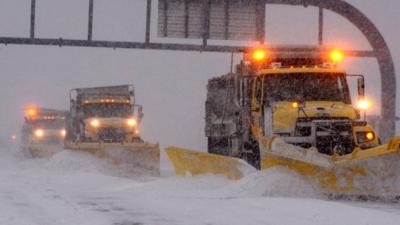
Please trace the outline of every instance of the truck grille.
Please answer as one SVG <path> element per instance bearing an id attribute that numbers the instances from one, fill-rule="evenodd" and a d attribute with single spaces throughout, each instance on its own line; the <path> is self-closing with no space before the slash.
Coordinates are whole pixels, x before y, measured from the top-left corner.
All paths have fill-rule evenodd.
<path id="1" fill-rule="evenodd" d="M 108 142 L 122 142 L 126 140 L 126 132 L 124 129 L 118 128 L 103 128 L 98 131 L 98 136 L 101 141 Z"/>
<path id="2" fill-rule="evenodd" d="M 307 118 L 299 118 L 297 121 L 293 140 L 297 140 L 295 144 L 299 145 L 303 147 L 316 147 L 319 152 L 330 155 L 336 153 L 340 155 L 348 154 L 352 152 L 354 147 L 352 124 L 351 120 L 342 118 L 329 118 L 325 119 L 317 118 L 319 119 Z M 305 142 L 301 142 L 302 138 L 300 137 L 307 137 Z"/>

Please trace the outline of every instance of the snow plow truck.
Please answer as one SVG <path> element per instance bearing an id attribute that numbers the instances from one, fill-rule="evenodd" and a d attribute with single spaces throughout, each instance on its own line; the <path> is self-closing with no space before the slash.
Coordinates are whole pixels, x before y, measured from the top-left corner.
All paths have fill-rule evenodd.
<path id="1" fill-rule="evenodd" d="M 85 151 L 110 161 L 115 164 L 128 164 L 146 173 L 155 174 L 159 174 L 159 162 L 160 158 L 159 145 L 146 142 L 141 138 L 140 127 L 143 115 L 142 106 L 135 104 L 134 86 L 128 85 L 118 86 L 83 88 L 74 89 L 70 91 L 70 112 L 67 118 L 67 133 L 65 143 L 65 147 L 68 149 Z"/>
<path id="2" fill-rule="evenodd" d="M 343 197 L 362 196 L 400 198 L 400 138 L 394 137 L 385 144 L 381 144 L 377 133 L 362 115 L 370 103 L 364 96 L 364 79 L 362 75 L 351 75 L 338 68 L 337 63 L 345 56 L 340 50 L 323 48 L 317 53 L 303 52 L 270 53 L 266 47 L 250 49 L 244 54 L 244 58 L 233 73 L 210 79 L 207 88 L 205 132 L 208 142 L 208 153 L 175 147 L 166 148 L 178 176 L 189 173 L 193 175 L 207 173 L 221 174 L 233 179 L 241 179 L 245 162 L 258 169 L 284 168 L 294 171 L 323 193 L 330 196 Z M 357 79 L 358 93 L 357 102 L 353 107 L 348 82 L 352 77 Z"/>
<path id="3" fill-rule="evenodd" d="M 34 106 L 30 106 L 25 109 L 25 113 L 24 122 L 22 129 L 22 148 L 24 152 L 28 155 L 35 157 L 43 157 L 48 158 L 50 157 L 62 149 L 63 149 L 63 144 L 66 133 L 65 126 L 65 118 L 67 114 L 67 111 L 58 110 L 52 109 L 41 108 Z"/>

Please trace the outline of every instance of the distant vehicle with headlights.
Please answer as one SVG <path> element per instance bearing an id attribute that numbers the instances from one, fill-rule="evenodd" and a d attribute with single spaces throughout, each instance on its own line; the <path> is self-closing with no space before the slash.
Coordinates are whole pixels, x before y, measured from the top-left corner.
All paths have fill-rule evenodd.
<path id="1" fill-rule="evenodd" d="M 64 139 L 66 135 L 65 122 L 67 111 L 57 110 L 53 109 L 41 108 L 34 106 L 30 106 L 25 109 L 25 113 L 24 122 L 22 129 L 21 141 L 24 152 L 34 157 L 50 157 L 63 148 Z"/>
<path id="2" fill-rule="evenodd" d="M 141 137 L 140 130 L 140 126 L 143 116 L 142 106 L 136 104 L 135 100 L 134 89 L 132 85 L 117 86 L 82 88 L 74 89 L 70 91 L 70 111 L 67 120 L 67 128 L 65 146 L 67 149 L 71 149 L 87 151 L 101 157 L 109 159 L 115 164 L 126 163 L 131 164 L 137 167 L 157 173 L 159 172 L 159 145 L 145 142 Z"/>

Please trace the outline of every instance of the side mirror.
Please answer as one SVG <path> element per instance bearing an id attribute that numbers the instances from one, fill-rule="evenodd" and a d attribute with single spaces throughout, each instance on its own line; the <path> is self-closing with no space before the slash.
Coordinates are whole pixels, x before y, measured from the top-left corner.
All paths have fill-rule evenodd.
<path id="1" fill-rule="evenodd" d="M 71 99 L 70 102 L 70 109 L 74 108 L 75 106 L 75 100 Z"/>
<path id="2" fill-rule="evenodd" d="M 364 97 L 365 95 L 365 86 L 364 79 L 363 77 L 359 77 L 357 80 L 358 92 L 358 96 L 360 97 Z"/>
<path id="3" fill-rule="evenodd" d="M 143 120 L 142 119 L 144 115 L 143 111 L 143 107 L 142 106 L 138 106 L 138 114 L 139 120 Z"/>

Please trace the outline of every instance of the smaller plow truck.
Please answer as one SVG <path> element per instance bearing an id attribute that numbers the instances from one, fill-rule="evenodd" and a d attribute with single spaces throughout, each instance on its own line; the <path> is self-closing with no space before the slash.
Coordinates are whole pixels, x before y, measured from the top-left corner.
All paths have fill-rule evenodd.
<path id="1" fill-rule="evenodd" d="M 22 129 L 22 148 L 24 152 L 31 156 L 36 157 L 42 157 L 49 158 L 57 152 L 63 149 L 63 144 L 66 133 L 65 126 L 65 118 L 67 114 L 67 111 L 64 111 L 52 109 L 41 108 L 34 106 L 30 106 L 25 109 L 25 120 Z"/>
<path id="2" fill-rule="evenodd" d="M 342 52 L 334 49 L 322 48 L 317 53 L 303 52 L 285 52 L 277 54 L 270 53 L 266 47 L 258 49 L 250 49 L 237 67 L 236 72 L 210 79 L 207 86 L 206 123 L 205 131 L 208 142 L 208 153 L 173 147 L 166 149 L 177 174 L 191 173 L 196 174 L 208 173 L 221 174 L 234 179 L 241 178 L 244 161 L 258 169 L 283 168 L 292 170 L 327 195 L 348 197 L 355 196 L 366 196 L 398 198 L 400 194 L 400 138 L 395 137 L 385 144 L 381 144 L 377 133 L 362 115 L 370 104 L 364 95 L 364 79 L 362 75 L 351 75 L 338 68 L 337 63 L 345 56 Z M 357 104 L 352 104 L 348 79 L 357 78 L 358 93 Z"/>
<path id="3" fill-rule="evenodd" d="M 115 164 L 128 164 L 146 173 L 155 174 L 159 174 L 159 162 L 160 158 L 159 145 L 145 142 L 141 137 L 140 130 L 140 125 L 143 117 L 142 106 L 136 104 L 133 86 L 129 85 L 118 86 L 100 87 L 74 89 L 70 91 L 70 112 L 67 121 L 67 133 L 65 143 L 67 149 L 86 151 L 99 157 L 108 159 Z"/>

